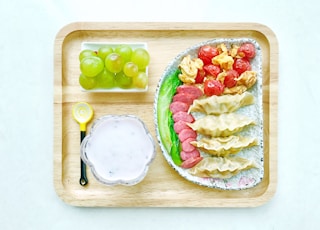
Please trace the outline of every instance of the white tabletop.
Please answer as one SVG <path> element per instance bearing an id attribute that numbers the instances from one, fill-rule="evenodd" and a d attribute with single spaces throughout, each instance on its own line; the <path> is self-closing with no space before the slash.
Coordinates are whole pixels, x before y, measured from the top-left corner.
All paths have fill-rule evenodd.
<path id="1" fill-rule="evenodd" d="M 0 135 L 1 173 L 0 206 L 0 229 L 165 229 L 318 229 L 320 206 L 320 197 L 318 191 L 320 187 L 320 151 L 318 145 L 320 136 L 317 130 L 320 126 L 320 97 L 318 96 L 320 83 L 319 66 L 320 41 L 319 24 L 320 18 L 318 1 L 314 0 L 304 2 L 296 0 L 286 1 L 271 0 L 267 1 L 216 1 L 204 0 L 190 1 L 186 0 L 138 1 L 103 1 L 96 0 L 86 1 L 40 0 L 18 1 L 0 1 L 0 77 L 0 116 L 1 122 Z M 78 21 L 137 21 L 174 22 L 178 21 L 197 22 L 256 22 L 266 25 L 273 30 L 279 41 L 279 65 L 278 182 L 277 191 L 274 197 L 264 205 L 254 208 L 79 208 L 64 203 L 56 194 L 53 184 L 53 45 L 56 34 L 64 25 Z"/>

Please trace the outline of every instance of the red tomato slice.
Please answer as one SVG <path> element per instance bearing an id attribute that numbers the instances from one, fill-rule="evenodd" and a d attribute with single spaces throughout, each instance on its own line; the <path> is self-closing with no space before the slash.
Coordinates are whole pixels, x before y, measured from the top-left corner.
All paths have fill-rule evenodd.
<path id="1" fill-rule="evenodd" d="M 239 74 L 240 75 L 244 72 L 250 70 L 251 70 L 251 66 L 249 60 L 245 58 L 241 58 L 239 59 L 235 59 L 233 66 L 233 69 L 236 70 Z"/>
<path id="2" fill-rule="evenodd" d="M 222 94 L 224 90 L 224 86 L 220 81 L 212 79 L 206 79 L 204 83 L 204 91 L 205 95 L 209 96 L 216 95 L 218 96 Z"/>
<path id="3" fill-rule="evenodd" d="M 237 71 L 232 69 L 233 70 L 228 70 L 227 73 L 226 78 L 225 76 L 224 83 L 225 87 L 231 88 L 235 86 L 236 86 L 237 82 L 235 79 L 236 79 L 240 76 L 239 75 Z"/>
<path id="4" fill-rule="evenodd" d="M 203 69 L 205 70 L 206 74 L 214 77 L 218 77 L 216 76 L 221 72 L 221 68 L 219 66 L 211 64 L 207 64 L 209 65 L 204 65 Z"/>
<path id="5" fill-rule="evenodd" d="M 204 69 L 198 69 L 197 75 L 195 79 L 195 83 L 203 83 L 206 73 Z"/>
<path id="6" fill-rule="evenodd" d="M 217 48 L 209 45 L 205 45 L 201 47 L 200 46 L 198 53 L 198 58 L 199 58 L 203 61 L 204 65 L 208 64 L 212 64 L 212 58 L 220 54 Z"/>
<path id="7" fill-rule="evenodd" d="M 246 58 L 250 59 L 254 57 L 256 53 L 255 46 L 251 43 L 245 43 L 241 45 L 238 50 L 238 54 L 242 57 L 246 57 Z"/>

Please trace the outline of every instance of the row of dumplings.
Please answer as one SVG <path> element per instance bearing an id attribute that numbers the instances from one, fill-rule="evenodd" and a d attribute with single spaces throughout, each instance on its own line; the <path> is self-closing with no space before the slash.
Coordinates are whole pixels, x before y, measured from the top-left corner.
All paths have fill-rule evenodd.
<path id="1" fill-rule="evenodd" d="M 242 149 L 249 148 L 258 144 L 258 139 L 254 137 L 243 136 L 238 134 L 245 129 L 247 129 L 256 124 L 255 120 L 247 116 L 240 113 L 235 112 L 242 107 L 251 105 L 255 103 L 255 98 L 251 93 L 247 91 L 241 94 L 204 97 L 194 100 L 188 111 L 190 113 L 199 113 L 204 115 L 193 122 L 188 124 L 192 129 L 198 133 L 198 137 L 196 141 L 190 143 L 207 155 L 196 165 L 188 170 L 190 174 L 198 177 L 229 178 L 237 174 L 242 171 L 255 167 L 255 162 L 246 158 L 236 156 Z"/>

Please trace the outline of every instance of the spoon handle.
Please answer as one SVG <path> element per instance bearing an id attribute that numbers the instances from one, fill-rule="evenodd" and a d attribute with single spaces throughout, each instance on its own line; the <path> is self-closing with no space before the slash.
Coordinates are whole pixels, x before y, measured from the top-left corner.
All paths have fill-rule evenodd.
<path id="1" fill-rule="evenodd" d="M 88 182 L 88 180 L 86 174 L 86 164 L 82 161 L 84 160 L 80 159 L 81 167 L 81 173 L 80 182 L 79 180 L 80 185 L 85 186 Z M 86 135 L 86 131 L 80 131 L 81 138 L 80 141 L 80 145 L 83 139 L 84 139 Z"/>

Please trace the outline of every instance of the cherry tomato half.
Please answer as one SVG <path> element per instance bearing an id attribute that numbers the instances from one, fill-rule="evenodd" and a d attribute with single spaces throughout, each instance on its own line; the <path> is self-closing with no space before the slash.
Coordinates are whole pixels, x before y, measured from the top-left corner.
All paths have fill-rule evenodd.
<path id="1" fill-rule="evenodd" d="M 206 73 L 204 69 L 198 69 L 197 75 L 195 79 L 195 83 L 203 83 L 204 79 L 206 75 Z"/>
<path id="2" fill-rule="evenodd" d="M 239 76 L 238 72 L 236 70 L 230 69 L 232 70 L 228 70 L 227 73 L 226 78 L 225 76 L 224 83 L 225 87 L 231 88 L 235 86 L 236 86 L 237 82 L 235 79 L 237 79 Z"/>
<path id="3" fill-rule="evenodd" d="M 244 57 L 250 59 L 254 57 L 256 52 L 255 47 L 252 43 L 245 43 L 241 45 L 238 50 L 238 54 L 242 57 Z"/>
<path id="4" fill-rule="evenodd" d="M 212 79 L 206 79 L 204 83 L 204 92 L 206 96 L 218 95 L 216 96 L 218 96 L 222 94 L 224 90 L 224 86 L 220 81 Z"/>
<path id="5" fill-rule="evenodd" d="M 239 59 L 235 59 L 233 66 L 233 69 L 236 70 L 239 74 L 240 75 L 244 72 L 250 70 L 251 70 L 251 66 L 249 60 L 245 58 L 241 58 Z"/>
<path id="6" fill-rule="evenodd" d="M 198 53 L 198 58 L 199 58 L 203 61 L 204 65 L 208 64 L 212 64 L 212 58 L 220 54 L 217 48 L 209 45 L 205 45 L 201 47 L 200 46 Z"/>
<path id="7" fill-rule="evenodd" d="M 203 69 L 205 70 L 206 74 L 214 77 L 218 77 L 216 76 L 221 72 L 221 68 L 219 66 L 211 64 L 207 64 L 209 65 L 204 65 Z"/>

